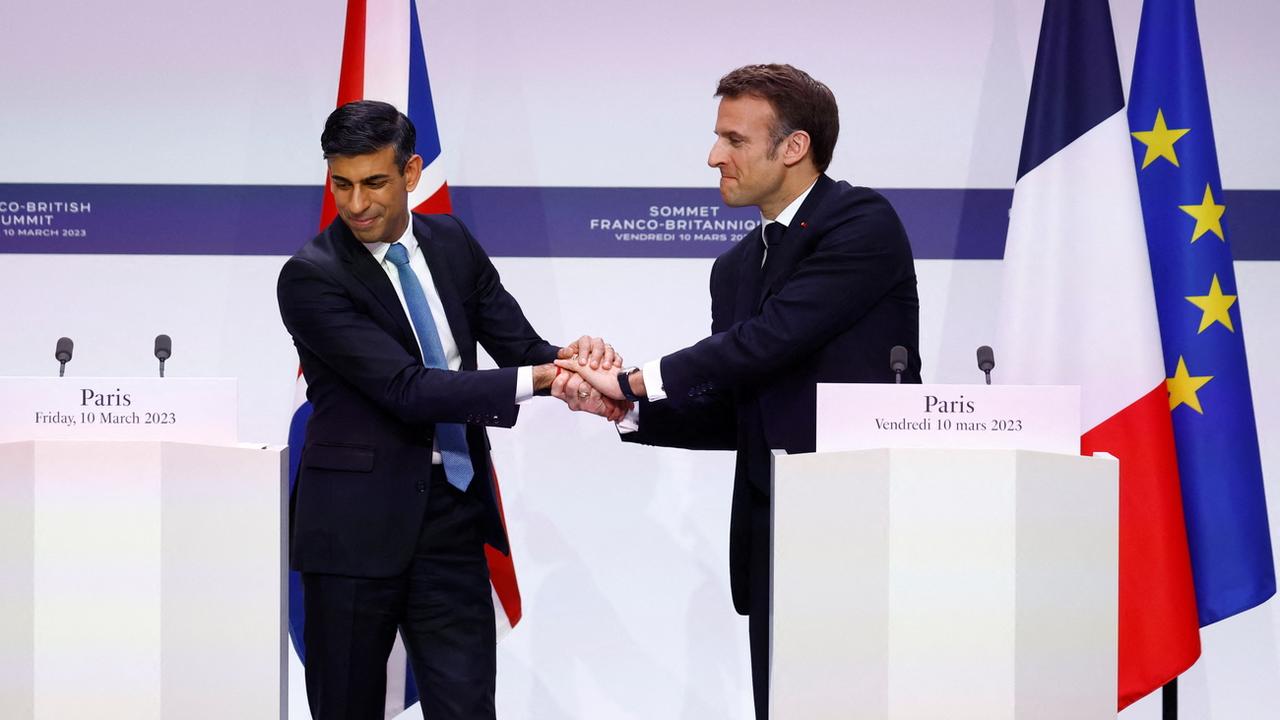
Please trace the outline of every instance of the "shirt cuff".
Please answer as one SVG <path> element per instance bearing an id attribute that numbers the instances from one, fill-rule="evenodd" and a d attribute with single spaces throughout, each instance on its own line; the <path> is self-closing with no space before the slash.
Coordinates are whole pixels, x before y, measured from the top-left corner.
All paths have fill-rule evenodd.
<path id="1" fill-rule="evenodd" d="M 533 366 L 522 366 L 517 369 L 515 392 L 515 396 L 514 400 L 515 404 L 519 404 L 531 399 L 534 395 L 533 380 Z"/>
<path id="2" fill-rule="evenodd" d="M 623 418 L 615 423 L 617 430 L 620 434 L 627 434 L 635 432 L 639 430 L 639 422 L 640 408 L 639 404 L 634 404 Z"/>
<path id="3" fill-rule="evenodd" d="M 646 362 L 643 366 L 642 371 L 644 376 L 647 398 L 650 401 L 657 401 L 666 399 L 667 396 L 664 388 L 661 373 L 661 359 Z"/>

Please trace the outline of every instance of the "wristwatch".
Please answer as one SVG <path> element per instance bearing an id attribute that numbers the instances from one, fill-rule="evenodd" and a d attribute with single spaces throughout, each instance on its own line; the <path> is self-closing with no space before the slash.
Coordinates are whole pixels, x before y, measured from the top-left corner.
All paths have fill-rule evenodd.
<path id="1" fill-rule="evenodd" d="M 642 399 L 633 392 L 629 379 L 630 375 L 640 371 L 640 367 L 633 367 L 619 372 L 617 376 L 622 395 L 628 400 L 633 402 L 637 402 Z"/>

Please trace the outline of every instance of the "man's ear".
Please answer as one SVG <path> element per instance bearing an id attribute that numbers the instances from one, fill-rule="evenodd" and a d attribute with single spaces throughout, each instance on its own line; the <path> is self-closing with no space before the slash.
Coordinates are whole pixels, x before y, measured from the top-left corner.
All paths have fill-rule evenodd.
<path id="1" fill-rule="evenodd" d="M 806 131 L 800 130 L 792 133 L 783 141 L 783 162 L 789 167 L 796 165 L 809 156 L 811 145 L 811 138 Z"/>
<path id="2" fill-rule="evenodd" d="M 414 191 L 420 179 L 423 165 L 423 161 L 420 155 L 414 154 L 407 162 L 404 168 L 403 173 L 406 183 L 406 188 L 409 193 Z"/>

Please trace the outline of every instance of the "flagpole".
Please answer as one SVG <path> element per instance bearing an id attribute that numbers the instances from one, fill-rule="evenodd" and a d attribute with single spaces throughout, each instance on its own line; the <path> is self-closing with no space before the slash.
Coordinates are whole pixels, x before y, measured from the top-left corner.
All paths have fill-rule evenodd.
<path id="1" fill-rule="evenodd" d="M 1177 720 L 1178 712 L 1177 676 L 1162 687 L 1162 720 Z"/>

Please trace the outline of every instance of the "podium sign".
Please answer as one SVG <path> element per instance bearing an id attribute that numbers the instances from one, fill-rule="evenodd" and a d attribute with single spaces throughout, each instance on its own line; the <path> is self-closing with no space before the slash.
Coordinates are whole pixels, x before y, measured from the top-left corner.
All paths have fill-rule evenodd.
<path id="1" fill-rule="evenodd" d="M 893 448 L 978 449 L 1030 450 L 1075 455 L 1080 454 L 1080 394 L 1078 386 L 879 384 L 817 384 L 817 452 Z"/>
<path id="2" fill-rule="evenodd" d="M 0 378 L 0 442 L 59 440 L 91 441 L 102 440 L 197 442 L 207 444 L 232 444 L 238 441 L 237 382 L 234 378 L 20 378 Z"/>

